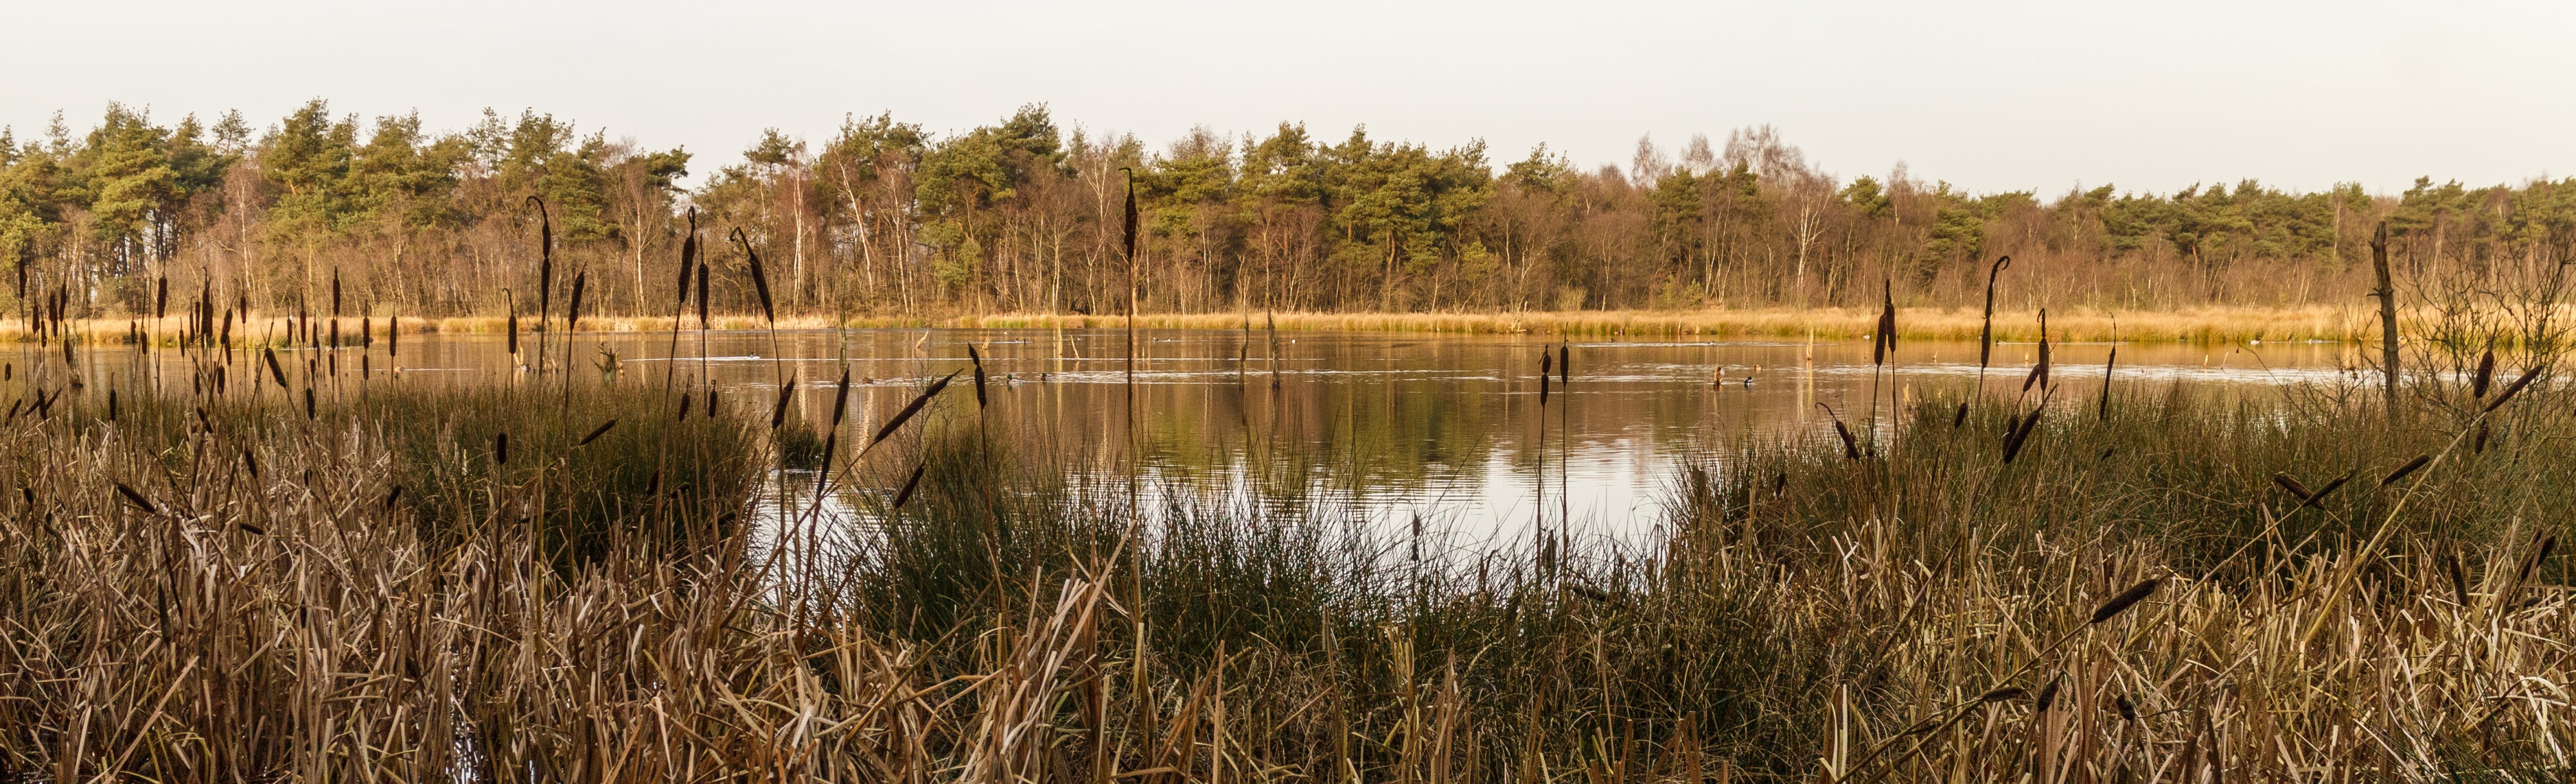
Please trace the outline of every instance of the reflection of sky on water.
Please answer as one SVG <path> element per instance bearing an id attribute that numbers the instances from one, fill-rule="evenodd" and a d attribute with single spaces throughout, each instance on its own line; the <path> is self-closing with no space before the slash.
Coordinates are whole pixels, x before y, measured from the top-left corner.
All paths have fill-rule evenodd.
<path id="1" fill-rule="evenodd" d="M 1888 374 L 1871 365 L 1868 340 L 1808 343 L 1776 340 L 1573 341 L 1571 385 L 1554 385 L 1543 412 L 1537 401 L 1539 358 L 1559 345 L 1531 336 L 1280 332 L 1274 361 L 1268 333 L 1229 331 L 1144 332 L 1132 384 L 1136 430 L 1128 430 L 1129 376 L 1123 330 L 908 330 L 683 334 L 674 358 L 669 334 L 580 334 L 570 341 L 577 378 L 600 378 L 599 361 L 613 351 L 627 381 L 715 382 L 729 406 L 768 408 L 783 377 L 797 378 L 796 412 L 810 423 L 829 419 L 832 383 L 849 370 L 853 394 L 843 444 L 860 443 L 931 380 L 964 367 L 970 341 L 984 356 L 990 408 L 978 414 L 968 373 L 923 418 L 931 429 L 983 424 L 1025 458 L 1044 458 L 1071 470 L 1129 466 L 1128 443 L 1140 442 L 1151 486 L 1236 494 L 1247 504 L 1289 499 L 1387 531 L 1409 530 L 1416 515 L 1460 544 L 1524 542 L 1535 522 L 1570 516 L 1578 530 L 1636 533 L 1653 522 L 1680 459 L 1739 441 L 1825 426 L 1816 402 L 1828 404 L 1858 429 L 1866 426 L 1873 383 L 1910 398 L 1959 392 L 1979 376 L 1975 343 L 1904 342 Z M 2114 383 L 2199 386 L 2255 394 L 2289 383 L 2361 384 L 2359 348 L 2337 343 L 2246 345 L 2119 344 Z M 500 335 L 407 335 L 398 361 L 406 378 L 441 384 L 494 383 L 534 356 L 509 357 Z M 2083 399 L 2098 394 L 2111 344 L 2053 345 L 2051 381 Z M 2038 354 L 2035 343 L 1994 345 L 1984 383 L 2004 395 L 2016 392 Z M 134 384 L 146 366 L 130 348 L 88 352 L 83 375 L 113 384 Z M 378 375 L 396 363 L 379 341 L 371 356 Z M 565 363 L 565 340 L 549 340 L 550 366 Z M 880 456 L 862 472 L 862 482 L 883 482 Z M 175 352 L 163 352 L 165 375 L 187 361 Z M 854 512 L 835 498 L 826 513 L 845 518 Z"/>

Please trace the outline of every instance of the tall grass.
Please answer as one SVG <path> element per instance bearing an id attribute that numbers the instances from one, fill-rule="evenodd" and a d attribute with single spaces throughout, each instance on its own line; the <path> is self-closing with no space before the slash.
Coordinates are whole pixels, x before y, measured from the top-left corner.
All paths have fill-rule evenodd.
<path id="1" fill-rule="evenodd" d="M 768 464 L 756 412 L 673 422 L 657 388 L 607 383 L 578 391 L 570 420 L 481 391 L 369 390 L 306 420 L 299 411 L 130 399 L 115 423 L 87 399 L 1 424 L 0 498 L 0 775 L 63 782 L 113 773 L 164 781 L 271 779 L 1046 781 L 1879 781 L 2550 780 L 2570 774 L 2563 693 L 2576 657 L 2564 566 L 2548 555 L 2576 468 L 2576 429 L 2561 391 L 2537 381 L 2475 403 L 2495 433 L 2482 453 L 2462 447 L 2459 424 L 2394 425 L 2353 394 L 2313 388 L 2268 405 L 2223 402 L 2174 389 L 2126 393 L 2115 407 L 2025 420 L 1999 400 L 1952 428 L 1956 395 L 1911 402 L 1872 455 L 1815 432 L 1755 443 L 1680 470 L 1657 539 L 1643 546 L 1574 538 L 1545 570 L 1524 549 L 1476 550 L 1437 530 L 1382 532 L 1311 498 L 1288 504 L 1173 483 L 1140 504 L 1116 466 L 1045 464 L 969 427 L 903 431 L 864 466 L 833 466 L 841 535 L 795 540 L 766 525 L 730 525 Z M 547 523 L 596 514 L 599 545 L 566 560 Z M 513 436 L 506 466 L 479 454 L 501 430 Z M 2001 459 L 2007 421 L 2027 432 L 2017 461 Z"/>

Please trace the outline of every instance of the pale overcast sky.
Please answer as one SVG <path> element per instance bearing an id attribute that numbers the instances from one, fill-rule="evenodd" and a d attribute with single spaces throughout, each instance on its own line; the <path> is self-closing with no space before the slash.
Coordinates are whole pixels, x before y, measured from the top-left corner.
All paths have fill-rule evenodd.
<path id="1" fill-rule="evenodd" d="M 1022 103 L 1047 102 L 1065 126 L 1135 134 L 1157 148 L 1200 124 L 1235 135 L 1297 120 L 1328 141 L 1365 122 L 1373 136 L 1449 146 L 1482 137 L 1499 165 L 1544 142 L 1584 165 L 1627 164 L 1641 134 L 1676 148 L 1697 131 L 1722 140 L 1728 128 L 1771 123 L 1824 169 L 1846 179 L 1906 164 L 1914 175 L 1984 191 L 2035 189 L 2048 198 L 2080 184 L 2158 191 L 2245 178 L 2308 191 L 2351 180 L 2390 194 L 2420 175 L 2485 184 L 2576 173 L 2576 3 L 1964 2 L 1586 3 L 1276 2 L 550 3 L 10 2 L 8 44 L 0 47 L 0 120 L 28 139 L 59 109 L 82 132 L 111 100 L 148 107 L 162 121 L 238 108 L 263 127 L 311 97 L 327 98 L 336 112 L 371 116 L 416 110 L 432 128 L 463 129 L 488 105 L 512 115 L 525 106 L 655 147 L 685 145 L 699 174 L 733 162 L 764 126 L 821 143 L 848 113 L 892 113 L 938 132 L 998 120 Z"/>

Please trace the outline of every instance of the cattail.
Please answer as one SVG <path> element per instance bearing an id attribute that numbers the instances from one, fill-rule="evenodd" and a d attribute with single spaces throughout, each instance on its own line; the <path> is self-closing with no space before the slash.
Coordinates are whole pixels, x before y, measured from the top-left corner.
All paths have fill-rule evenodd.
<path id="1" fill-rule="evenodd" d="M 373 333 L 371 317 L 362 316 L 361 321 L 361 348 L 372 348 Z"/>
<path id="2" fill-rule="evenodd" d="M 2097 625 L 2113 619 L 2131 607 L 2147 598 L 2157 590 L 2161 582 L 2161 578 L 2151 578 L 2140 582 L 2125 590 L 2102 605 L 2092 614 L 2089 624 Z"/>
<path id="3" fill-rule="evenodd" d="M 2022 389 L 2025 393 L 2036 383 L 2044 392 L 2048 387 L 2048 378 L 2051 365 L 2051 349 L 2047 333 L 2045 308 L 2039 312 L 2040 328 L 2040 335 L 2037 352 L 2037 361 L 2030 375 L 2025 381 Z"/>
<path id="4" fill-rule="evenodd" d="M 1978 698 L 1978 702 L 1982 704 L 1990 704 L 2021 699 L 2027 695 L 2027 691 L 2019 687 L 2006 686 L 1990 690 Z"/>
<path id="5" fill-rule="evenodd" d="M 926 460 L 915 467 L 893 501 L 892 508 L 899 511 L 914 493 L 926 467 Z"/>
<path id="6" fill-rule="evenodd" d="M 576 448 L 588 445 L 608 432 L 618 424 L 618 419 L 611 418 L 595 428 L 577 442 Z"/>
<path id="7" fill-rule="evenodd" d="M 303 402 L 309 421 L 318 418 L 315 391 L 309 387 L 303 390 Z"/>
<path id="8" fill-rule="evenodd" d="M 2549 556 L 2554 547 L 2556 536 L 2553 534 L 2545 536 L 2538 541 L 2535 552 L 2522 565 L 2517 574 L 2517 583 L 2528 581 L 2533 573 Z"/>
<path id="9" fill-rule="evenodd" d="M 1121 167 L 1121 171 L 1126 174 L 1126 189 L 1123 210 L 1123 237 L 1122 248 L 1123 256 L 1132 266 L 1135 258 L 1139 224 L 1139 211 L 1135 197 L 1133 171 L 1131 167 Z"/>
<path id="10" fill-rule="evenodd" d="M 849 397 L 850 373 L 845 367 L 838 382 L 831 422 L 832 430 L 836 433 L 839 426 L 844 420 Z"/>
<path id="11" fill-rule="evenodd" d="M 541 318 L 550 311 L 550 301 L 552 268 L 551 259 L 552 240 L 550 218 L 545 203 L 540 197 L 532 195 L 527 198 L 527 203 L 533 205 L 540 214 L 541 224 L 540 305 L 539 311 Z"/>
<path id="12" fill-rule="evenodd" d="M 2541 374 L 2542 366 L 2533 366 L 2525 371 L 2522 375 L 2504 389 L 2493 402 L 2483 410 L 2490 413 L 2508 402 Z"/>
<path id="13" fill-rule="evenodd" d="M 2478 423 L 2473 442 L 2472 454 L 2482 454 L 2489 439 L 2490 433 L 2489 423 L 2482 421 Z"/>
<path id="14" fill-rule="evenodd" d="M 1963 400 L 1956 408 L 1953 425 L 1954 429 L 1963 426 L 1966 418 L 1969 412 L 1969 404 Z"/>
<path id="15" fill-rule="evenodd" d="M 157 281 L 154 314 L 155 320 L 159 321 L 165 317 L 168 298 L 168 279 L 166 274 L 159 277 Z"/>
<path id="16" fill-rule="evenodd" d="M 573 285 L 571 299 L 569 305 L 566 333 L 577 331 L 577 325 L 586 283 L 586 270 L 577 273 Z"/>
<path id="17" fill-rule="evenodd" d="M 706 402 L 706 416 L 711 419 L 718 416 L 719 400 L 716 388 L 711 383 L 707 389 Z"/>
<path id="18" fill-rule="evenodd" d="M 116 390 L 110 389 L 107 396 L 107 418 L 109 422 L 113 423 L 117 421 L 118 417 L 118 395 Z"/>
<path id="19" fill-rule="evenodd" d="M 496 434 L 494 452 L 496 465 L 507 465 L 509 458 L 509 440 L 507 432 L 503 431 Z"/>
<path id="20" fill-rule="evenodd" d="M 335 266 L 332 276 L 331 287 L 331 309 L 330 314 L 333 319 L 339 318 L 342 313 L 342 287 L 340 270 Z"/>
<path id="21" fill-rule="evenodd" d="M 676 287 L 678 308 L 685 309 L 689 298 L 689 285 L 696 263 L 697 250 L 696 211 L 693 205 L 687 212 L 688 228 L 680 255 L 680 262 Z"/>
<path id="22" fill-rule="evenodd" d="M 747 235 L 737 226 L 729 236 L 742 248 L 748 260 L 748 265 L 763 312 L 765 320 L 774 326 L 775 318 L 772 296 L 765 272 L 764 266 L 749 242 Z"/>
<path id="23" fill-rule="evenodd" d="M 519 354 L 519 319 L 515 307 L 514 295 L 505 290 L 505 303 L 508 308 L 505 327 L 507 352 L 515 357 Z"/>
<path id="24" fill-rule="evenodd" d="M 2432 455 L 2418 455 L 2389 474 L 2379 483 L 2381 487 L 2386 487 L 2405 478 L 2429 464 L 2432 459 Z"/>
<path id="25" fill-rule="evenodd" d="M 273 349 L 263 348 L 266 364 L 278 386 L 282 389 L 288 388 L 289 384 L 280 364 L 277 359 Z"/>
<path id="26" fill-rule="evenodd" d="M 2469 587 L 2461 561 L 2455 549 L 2446 549 L 2444 556 L 2445 570 L 2455 590 L 2456 603 L 2464 607 L 2469 603 Z"/>
<path id="27" fill-rule="evenodd" d="M 691 406 L 696 396 L 689 394 L 682 394 L 680 397 L 680 404 L 676 418 L 679 420 L 685 420 L 691 411 Z"/>
<path id="28" fill-rule="evenodd" d="M 1539 398 L 1541 406 L 1544 407 L 1548 399 L 1549 393 L 1549 382 L 1553 369 L 1553 354 L 1542 348 L 1542 368 L 1539 377 Z"/>
<path id="29" fill-rule="evenodd" d="M 1557 368 L 1559 386 L 1570 388 L 1570 371 L 1571 367 L 1570 348 L 1567 343 L 1561 342 L 1559 346 Z"/>
<path id="30" fill-rule="evenodd" d="M 914 416 L 932 399 L 942 391 L 958 374 L 958 370 L 951 373 L 935 381 L 919 394 L 884 425 L 880 429 L 862 451 L 862 456 L 895 432 L 907 421 Z"/>
<path id="31" fill-rule="evenodd" d="M 382 507 L 386 510 L 392 510 L 402 497 L 404 490 L 402 485 L 397 484 L 393 486 L 391 490 L 383 502 Z"/>
<path id="32" fill-rule="evenodd" d="M 839 428 L 845 414 L 848 397 L 849 370 L 845 367 L 836 389 L 833 411 L 819 465 L 821 473 L 816 486 L 816 498 L 820 499 L 828 486 L 831 467 L 836 454 Z"/>
<path id="33" fill-rule="evenodd" d="M 1896 311 L 1892 299 L 1892 280 L 1883 281 L 1883 309 L 1873 334 L 1873 365 L 1883 365 L 1896 348 Z"/>
<path id="34" fill-rule="evenodd" d="M 2052 679 L 2040 690 L 2034 701 L 2034 713 L 2046 713 L 2053 705 L 2059 692 L 2060 684 L 2059 679 Z"/>
<path id="35" fill-rule="evenodd" d="M 162 512 L 144 495 L 128 485 L 120 481 L 115 481 L 114 486 L 125 500 L 136 507 L 149 514 L 157 515 Z"/>
<path id="36" fill-rule="evenodd" d="M 2002 461 L 2006 465 L 2014 461 L 2034 431 L 2044 409 L 2044 400 L 2042 406 L 2036 407 L 2010 429 L 2007 434 Z"/>
<path id="37" fill-rule="evenodd" d="M 242 461 L 246 471 L 253 480 L 260 480 L 261 472 L 259 466 L 252 451 L 246 447 L 242 452 Z"/>
<path id="38" fill-rule="evenodd" d="M 2472 380 L 2473 397 L 2483 399 L 2488 392 L 2495 364 L 2494 354 L 2491 343 L 2482 354 Z"/>
<path id="39" fill-rule="evenodd" d="M 1825 410 L 1831 419 L 1837 435 L 1845 448 L 1846 457 L 1850 460 L 1859 460 L 1861 456 L 1855 437 L 1830 406 L 1818 400 L 1815 405 Z"/>
<path id="40" fill-rule="evenodd" d="M 2305 499 L 2298 509 L 2294 509 L 2293 512 L 2312 506 L 2319 505 L 2323 500 L 2345 484 L 2353 477 L 2353 472 L 2334 479 Z"/>
<path id="41" fill-rule="evenodd" d="M 2107 421 L 2108 411 L 2108 406 L 2111 400 L 2112 383 L 2112 376 L 2116 366 L 2117 348 L 2116 326 L 2114 328 L 2114 344 L 2110 349 L 2108 359 L 2106 358 L 2105 373 L 2097 411 L 2097 420 Z"/>
<path id="42" fill-rule="evenodd" d="M 985 408 L 987 404 L 986 381 L 986 374 L 980 359 L 980 354 L 973 344 L 969 343 L 967 347 L 972 365 L 975 394 L 979 410 Z"/>
<path id="43" fill-rule="evenodd" d="M 2123 721 L 2135 722 L 2138 717 L 2135 704 L 2128 695 L 2115 695 L 2114 705 L 2117 712 Z"/>
<path id="44" fill-rule="evenodd" d="M 228 352 L 231 348 L 230 338 L 235 312 L 227 308 L 223 318 L 220 333 L 220 346 Z M 211 306 L 209 306 L 208 320 L 211 321 Z M 246 318 L 246 311 L 242 317 Z"/>
<path id="45" fill-rule="evenodd" d="M 709 272 L 707 264 L 700 264 L 697 269 L 696 292 L 697 315 L 700 321 L 701 328 L 705 329 L 710 323 L 709 314 Z"/>
<path id="46" fill-rule="evenodd" d="M 2282 472 L 2277 472 L 2272 479 L 2275 483 L 2303 501 L 2313 498 L 2316 494 L 2294 478 Z"/>
<path id="47" fill-rule="evenodd" d="M 388 318 L 387 339 L 388 337 L 389 356 L 398 357 L 399 351 L 399 313 Z"/>
<path id="48" fill-rule="evenodd" d="M 779 429 L 783 424 L 787 409 L 787 405 L 794 392 L 797 382 L 795 376 L 791 375 L 785 384 L 781 386 L 779 390 L 770 425 L 773 430 Z"/>

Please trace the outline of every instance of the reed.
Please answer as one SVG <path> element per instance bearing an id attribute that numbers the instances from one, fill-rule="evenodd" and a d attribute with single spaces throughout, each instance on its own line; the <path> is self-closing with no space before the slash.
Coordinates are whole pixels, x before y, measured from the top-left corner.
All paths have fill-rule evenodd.
<path id="1" fill-rule="evenodd" d="M 1854 439 L 1750 439 L 1686 473 L 1650 542 L 1561 534 L 1553 557 L 1426 524 L 1398 533 L 1358 524 L 1328 484 L 1261 498 L 1177 486 L 1140 504 L 1114 456 L 1069 464 L 940 423 L 957 367 L 872 431 L 880 460 L 821 490 L 856 518 L 803 544 L 811 557 L 778 560 L 780 527 L 757 501 L 770 461 L 756 410 L 669 417 L 665 390 L 630 382 L 582 386 L 569 416 L 504 387 L 447 388 L 408 378 L 325 399 L 314 421 L 276 395 L 122 395 L 112 420 L 98 391 L 49 390 L 52 413 L 0 422 L 0 576 L 0 778 L 501 780 L 815 779 L 853 781 L 2092 781 L 2564 779 L 2575 738 L 2550 687 L 2576 675 L 2576 625 L 2554 515 L 2576 483 L 2576 421 L 2560 388 L 2532 380 L 2508 406 L 2469 409 L 2498 427 L 2487 459 L 2451 459 L 2468 423 L 2399 426 L 2351 396 L 2300 394 L 2255 403 L 2125 384 L 2107 415 L 1976 402 L 1977 427 L 1948 427 L 1963 389 L 1900 406 L 1866 474 L 1853 470 Z M 2387 476 L 2372 492 L 2281 494 L 2273 476 L 2357 475 Z M 1543 365 L 1562 383 L 1571 352 L 1557 346 Z"/>

